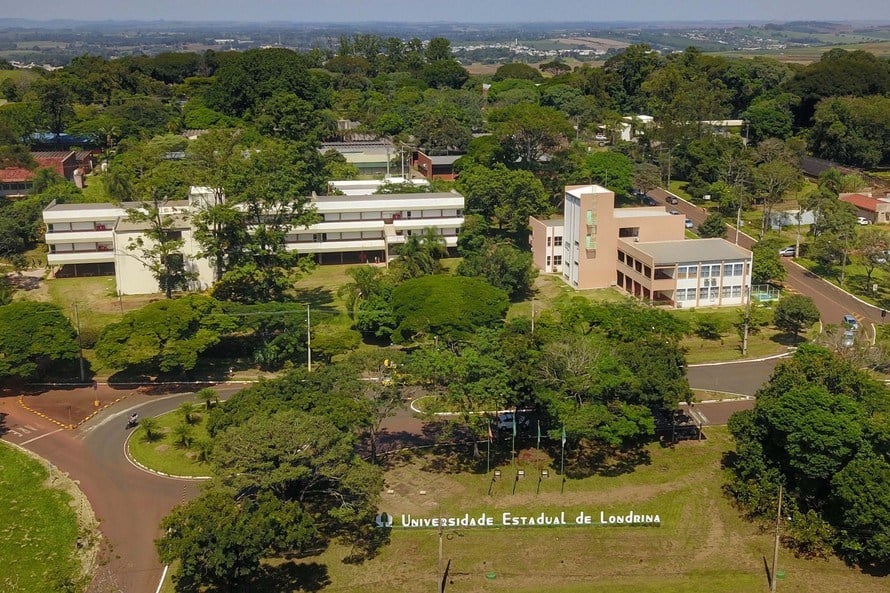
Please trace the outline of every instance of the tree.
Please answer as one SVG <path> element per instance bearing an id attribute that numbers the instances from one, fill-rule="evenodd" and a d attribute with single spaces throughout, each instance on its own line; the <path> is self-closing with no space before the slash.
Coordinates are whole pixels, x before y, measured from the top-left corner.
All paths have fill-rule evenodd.
<path id="1" fill-rule="evenodd" d="M 890 162 L 890 98 L 879 96 L 857 98 L 853 97 L 837 97 L 827 98 L 817 103 L 810 139 L 810 147 L 817 156 L 846 164 L 870 168 Z"/>
<path id="2" fill-rule="evenodd" d="M 58 78 L 54 77 L 46 79 L 35 85 L 42 114 L 48 130 L 57 136 L 64 131 L 66 125 L 73 114 L 72 99 L 69 90 Z"/>
<path id="3" fill-rule="evenodd" d="M 205 403 L 206 409 L 209 410 L 212 408 L 215 403 L 218 403 L 219 399 L 218 395 L 215 389 L 208 387 L 203 388 L 196 393 L 197 398 Z"/>
<path id="4" fill-rule="evenodd" d="M 509 302 L 506 293 L 479 279 L 459 276 L 433 275 L 408 280 L 396 286 L 393 290 L 392 303 L 394 315 L 398 323 L 393 335 L 393 340 L 402 343 L 416 340 L 421 337 L 437 336 L 449 342 L 454 342 L 468 337 L 476 328 L 489 326 L 504 318 Z"/>
<path id="5" fill-rule="evenodd" d="M 787 273 L 781 261 L 781 257 L 778 253 L 780 246 L 774 241 L 760 241 L 753 247 L 752 283 L 757 284 L 763 284 L 772 281 L 782 281 L 785 277 Z"/>
<path id="6" fill-rule="evenodd" d="M 529 216 L 547 213 L 550 209 L 548 195 L 540 180 L 529 171 L 510 170 L 500 163 L 490 168 L 476 166 L 462 172 L 457 183 L 458 190 L 467 198 L 467 213 L 480 214 L 500 228 L 513 233 L 519 233 L 527 229 Z"/>
<path id="7" fill-rule="evenodd" d="M 781 330 L 796 335 L 819 320 L 820 314 L 812 299 L 803 295 L 796 294 L 782 298 L 777 305 L 774 314 L 774 324 Z"/>
<path id="8" fill-rule="evenodd" d="M 200 419 L 200 415 L 197 414 L 194 403 L 189 402 L 184 402 L 179 406 L 178 410 L 186 424 L 190 426 L 196 423 Z"/>
<path id="9" fill-rule="evenodd" d="M 158 422 L 155 417 L 144 417 L 139 423 L 140 428 L 144 431 L 144 440 L 147 442 L 153 442 L 159 439 L 162 435 L 160 431 Z"/>
<path id="10" fill-rule="evenodd" d="M 588 153 L 584 158 L 579 169 L 572 178 L 572 183 L 596 183 L 608 188 L 618 194 L 628 194 L 632 188 L 634 167 L 633 163 L 627 156 L 614 151 L 607 150 Z"/>
<path id="11" fill-rule="evenodd" d="M 428 62 L 433 62 L 449 60 L 452 56 L 451 43 L 448 39 L 441 37 L 434 37 L 429 42 L 425 50 L 425 57 Z"/>
<path id="12" fill-rule="evenodd" d="M 530 292 L 538 271 L 534 266 L 531 252 L 520 251 L 510 243 L 496 242 L 487 242 L 479 251 L 466 254 L 463 260 L 458 266 L 457 271 L 461 276 L 479 277 L 483 278 L 490 284 L 505 291 L 512 300 L 517 300 Z"/>
<path id="13" fill-rule="evenodd" d="M 59 307 L 53 304 L 28 301 L 18 301 L 0 307 L 0 379 L 13 378 L 28 380 L 38 376 L 53 364 L 75 361 L 79 352 L 74 329 Z"/>
<path id="14" fill-rule="evenodd" d="M 541 157 L 559 148 L 572 133 L 571 125 L 563 113 L 553 108 L 524 103 L 490 111 L 489 120 L 494 134 L 502 144 L 508 162 L 518 160 L 522 168 L 529 169 L 536 168 Z"/>
<path id="15" fill-rule="evenodd" d="M 234 321 L 225 315 L 219 302 L 209 297 L 201 295 L 190 295 L 178 299 L 155 302 L 135 311 L 125 314 L 121 321 L 106 326 L 100 334 L 96 347 L 96 355 L 105 364 L 114 368 L 126 368 L 167 372 L 175 370 L 186 371 L 193 369 L 202 353 L 219 342 L 221 335 L 235 327 Z"/>
<path id="16" fill-rule="evenodd" d="M 890 539 L 890 465 L 884 458 L 874 455 L 864 455 L 852 461 L 832 478 L 833 505 L 838 511 L 838 525 L 841 534 L 839 545 L 845 556 L 858 563 L 868 566 L 885 566 L 890 564 L 890 548 L 887 544 Z"/>
<path id="17" fill-rule="evenodd" d="M 761 154 L 762 163 L 758 165 L 754 171 L 754 181 L 759 193 L 763 196 L 764 206 L 763 224 L 761 234 L 765 233 L 769 226 L 773 205 L 781 201 L 787 192 L 798 190 L 802 186 L 803 180 L 799 167 L 788 163 L 792 160 L 787 148 L 783 143 L 766 141 L 759 146 L 758 150 Z"/>
<path id="18" fill-rule="evenodd" d="M 469 72 L 455 60 L 451 59 L 435 60 L 424 66 L 421 74 L 422 78 L 427 85 L 433 88 L 445 88 L 460 89 L 469 78 Z"/>
<path id="19" fill-rule="evenodd" d="M 698 228 L 698 234 L 704 238 L 712 238 L 714 237 L 725 238 L 727 233 L 727 228 L 722 214 L 717 211 L 713 211 L 708 214 L 706 219 Z"/>
<path id="20" fill-rule="evenodd" d="M 633 176 L 633 187 L 645 193 L 647 193 L 661 184 L 662 177 L 659 167 L 650 163 L 644 163 L 635 166 Z"/>
<path id="21" fill-rule="evenodd" d="M 412 234 L 408 236 L 403 244 L 397 250 L 399 257 L 394 264 L 394 272 L 398 278 L 405 279 L 416 278 L 425 275 L 439 273 L 442 269 L 439 260 L 447 254 L 444 237 L 438 235 L 435 229 L 429 227 L 422 235 Z"/>
<path id="22" fill-rule="evenodd" d="M 540 82 L 544 79 L 539 70 L 527 64 L 521 63 L 507 63 L 499 66 L 491 80 L 498 81 L 509 79 L 518 79 L 529 80 L 535 82 Z"/>
<path id="23" fill-rule="evenodd" d="M 175 508 L 162 522 L 163 536 L 156 543 L 160 558 L 165 562 L 180 561 L 180 570 L 176 582 L 177 591 L 196 592 L 209 585 L 221 591 L 244 591 L 261 571 L 260 561 L 268 556 L 285 552 L 302 552 L 318 542 L 318 531 L 312 519 L 297 501 L 283 501 L 268 492 L 236 499 L 230 491 L 218 489 L 208 491 L 186 504 Z"/>
<path id="24" fill-rule="evenodd" d="M 872 274 L 877 267 L 886 265 L 888 254 L 890 250 L 890 240 L 885 232 L 873 225 L 869 225 L 861 229 L 858 233 L 855 241 L 857 258 L 866 271 L 866 283 L 869 287 L 872 283 Z"/>

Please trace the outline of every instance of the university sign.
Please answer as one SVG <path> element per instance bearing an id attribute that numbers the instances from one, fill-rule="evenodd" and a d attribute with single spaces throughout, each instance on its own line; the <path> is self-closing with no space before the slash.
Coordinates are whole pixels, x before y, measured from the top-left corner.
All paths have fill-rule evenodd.
<path id="1" fill-rule="evenodd" d="M 607 514 L 604 510 L 597 513 L 559 511 L 551 513 L 544 512 L 534 515 L 504 512 L 499 515 L 490 515 L 486 513 L 474 514 L 466 513 L 460 516 L 424 517 L 415 517 L 409 514 L 400 514 L 397 518 L 384 512 L 378 514 L 375 518 L 375 526 L 383 528 L 407 528 L 504 527 L 545 527 L 568 526 L 617 526 L 621 525 L 660 526 L 661 522 L 659 514 L 644 514 L 633 511 L 620 514 Z"/>

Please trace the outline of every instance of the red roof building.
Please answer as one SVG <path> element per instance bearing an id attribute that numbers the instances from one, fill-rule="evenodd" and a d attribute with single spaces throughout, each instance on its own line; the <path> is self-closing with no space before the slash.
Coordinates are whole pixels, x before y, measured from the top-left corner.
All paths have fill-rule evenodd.
<path id="1" fill-rule="evenodd" d="M 21 197 L 29 193 L 34 175 L 38 169 L 46 168 L 52 170 L 69 181 L 73 181 L 75 171 L 78 167 L 77 155 L 72 151 L 57 151 L 53 152 L 32 152 L 31 155 L 38 165 L 32 170 L 21 167 L 11 167 L 0 169 L 0 197 Z"/>
<path id="2" fill-rule="evenodd" d="M 876 224 L 883 224 L 890 223 L 890 200 L 871 197 L 870 195 L 866 195 L 854 193 L 848 194 L 840 194 L 839 199 L 844 202 L 849 203 L 856 207 L 858 216 L 866 219 L 870 222 Z"/>

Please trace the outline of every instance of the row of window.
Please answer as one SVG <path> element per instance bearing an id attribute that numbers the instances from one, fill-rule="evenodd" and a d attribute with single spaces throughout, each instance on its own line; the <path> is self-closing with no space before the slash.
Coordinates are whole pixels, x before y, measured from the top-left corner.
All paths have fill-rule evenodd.
<path id="1" fill-rule="evenodd" d="M 376 220 L 392 219 L 395 220 L 417 218 L 423 219 L 432 218 L 438 218 L 459 217 L 463 215 L 462 209 L 431 209 L 429 210 L 420 210 L 399 212 L 383 211 L 359 212 L 325 213 L 322 219 L 326 222 L 341 221 Z"/>
<path id="2" fill-rule="evenodd" d="M 696 300 L 696 297 L 701 300 L 715 300 L 719 297 L 725 298 L 740 298 L 742 295 L 742 286 L 707 287 L 699 288 L 677 289 L 675 296 L 676 301 Z"/>
<path id="3" fill-rule="evenodd" d="M 552 237 L 548 236 L 546 240 L 546 244 L 549 248 L 551 246 L 558 247 L 562 246 L 563 242 L 563 236 L 558 236 Z"/>
<path id="4" fill-rule="evenodd" d="M 684 279 L 699 277 L 704 278 L 712 277 L 716 278 L 721 276 L 721 264 L 704 265 L 678 266 L 677 271 L 677 279 Z M 744 263 L 736 263 L 722 265 L 723 273 L 723 277 L 743 276 L 744 270 Z"/>

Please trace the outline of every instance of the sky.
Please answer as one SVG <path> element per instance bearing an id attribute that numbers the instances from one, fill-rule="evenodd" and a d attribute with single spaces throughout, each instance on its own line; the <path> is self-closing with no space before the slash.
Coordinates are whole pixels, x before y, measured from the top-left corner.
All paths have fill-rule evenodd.
<path id="1" fill-rule="evenodd" d="M 839 20 L 851 21 L 890 20 L 890 0 L 542 0 L 159 0 L 0 0 L 0 18 L 103 20 L 231 21 L 356 22 L 366 21 L 411 22 L 447 21 L 452 22 L 521 22 L 552 21 L 573 22 L 654 21 Z"/>

